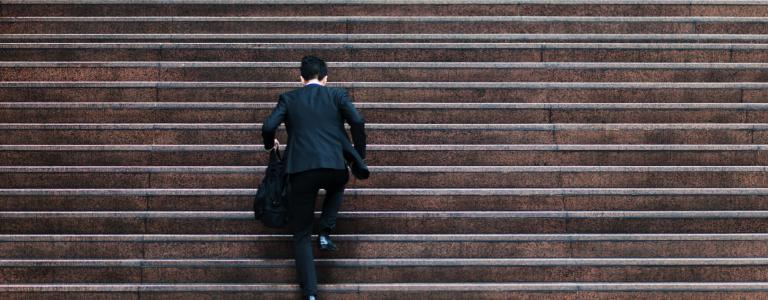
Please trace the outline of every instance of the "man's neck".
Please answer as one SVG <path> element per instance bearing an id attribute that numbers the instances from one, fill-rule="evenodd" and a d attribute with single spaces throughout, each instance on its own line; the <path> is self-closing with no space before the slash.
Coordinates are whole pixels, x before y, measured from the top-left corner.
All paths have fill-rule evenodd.
<path id="1" fill-rule="evenodd" d="M 312 79 L 310 80 L 305 82 L 304 85 L 314 84 L 323 85 L 318 79 Z"/>

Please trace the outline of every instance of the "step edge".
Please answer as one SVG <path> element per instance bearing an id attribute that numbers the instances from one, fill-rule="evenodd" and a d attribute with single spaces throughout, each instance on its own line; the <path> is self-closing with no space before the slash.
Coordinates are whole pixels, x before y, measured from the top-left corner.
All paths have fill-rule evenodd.
<path id="1" fill-rule="evenodd" d="M 390 195 L 401 196 L 424 195 L 452 195 L 456 196 L 467 195 L 479 196 L 488 195 L 553 195 L 557 196 L 602 195 L 623 195 L 633 196 L 652 195 L 663 195 L 768 195 L 768 188 L 483 188 L 457 189 L 423 188 L 419 189 L 409 188 L 391 188 L 387 189 L 369 188 L 352 188 L 345 190 L 346 195 Z M 125 189 L 67 189 L 24 188 L 20 189 L 0 189 L 0 195 L 11 196 L 31 195 L 86 196 L 145 196 L 168 195 L 186 195 L 193 196 L 197 195 L 248 196 L 255 196 L 257 189 L 169 189 L 163 188 L 157 189 L 147 188 Z"/>
<path id="2" fill-rule="evenodd" d="M 462 266 L 487 267 L 514 266 L 665 266 L 669 267 L 680 266 L 761 266 L 768 265 L 768 258 L 397 258 L 369 259 L 316 259 L 316 263 L 320 266 L 341 267 L 458 267 Z M 242 267 L 271 268 L 294 267 L 294 259 L 0 259 L 0 268 L 7 267 L 138 267 L 146 268 L 161 267 Z"/>
<path id="3" fill-rule="evenodd" d="M 416 243 L 475 242 L 600 242 L 604 241 L 617 242 L 660 241 L 703 241 L 707 242 L 726 241 L 768 241 L 768 234 L 756 233 L 743 233 L 663 234 L 579 234 L 574 234 L 340 234 L 334 235 L 334 240 L 350 242 L 412 242 Z M 287 234 L 263 234 L 259 235 L 247 234 L 0 234 L 0 242 L 141 242 L 145 243 L 174 242 L 237 242 L 274 241 L 291 242 L 292 236 Z"/>
<path id="4" fill-rule="evenodd" d="M 369 151 L 759 151 L 768 149 L 768 144 L 430 144 L 406 144 L 402 145 L 370 144 L 365 148 Z M 263 151 L 263 145 L 251 144 L 202 144 L 198 145 L 184 144 L 147 144 L 141 145 L 121 144 L 111 145 L 107 144 L 97 145 L 80 144 L 60 145 L 20 145 L 0 145 L 0 151 L 137 151 L 163 152 L 168 151 L 178 152 L 189 151 L 227 151 L 240 152 Z M 286 148 L 282 144 L 281 149 Z"/>
<path id="5" fill-rule="evenodd" d="M 688 291 L 694 292 L 703 291 L 768 291 L 768 283 L 762 282 L 610 282 L 573 282 L 489 283 L 483 283 L 474 282 L 470 283 L 373 283 L 351 284 L 318 284 L 318 290 L 331 293 L 338 292 L 403 292 L 433 291 L 480 292 L 549 291 L 568 291 L 572 292 L 581 291 L 677 291 L 681 292 Z M 300 292 L 297 284 L 0 284 L 0 292 L 198 292 L 202 291 L 221 292 Z"/>
<path id="6" fill-rule="evenodd" d="M 741 219 L 768 218 L 768 210 L 747 210 L 743 211 L 731 210 L 687 211 L 565 211 L 558 211 L 347 211 L 339 213 L 339 218 L 437 218 L 478 218 L 482 219 L 537 218 L 584 219 L 608 218 L 643 219 Z M 148 219 L 179 218 L 210 219 L 253 220 L 253 211 L 0 211 L 0 218 L 25 218 L 29 219 L 44 218 L 129 218 Z M 315 216 L 321 213 L 316 211 Z"/>

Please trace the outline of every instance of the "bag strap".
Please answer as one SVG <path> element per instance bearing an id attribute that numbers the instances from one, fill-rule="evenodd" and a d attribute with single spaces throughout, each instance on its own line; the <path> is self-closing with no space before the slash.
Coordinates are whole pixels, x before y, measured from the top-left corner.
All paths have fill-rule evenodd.
<path id="1" fill-rule="evenodd" d="M 276 141 L 274 146 L 271 151 L 274 151 L 276 155 L 278 160 L 282 161 L 283 159 L 282 155 L 279 149 L 280 144 L 278 143 L 280 142 Z"/>

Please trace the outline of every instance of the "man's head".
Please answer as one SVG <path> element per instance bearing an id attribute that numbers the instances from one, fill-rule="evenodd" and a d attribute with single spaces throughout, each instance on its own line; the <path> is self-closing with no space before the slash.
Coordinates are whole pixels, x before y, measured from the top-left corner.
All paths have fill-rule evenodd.
<path id="1" fill-rule="evenodd" d="M 325 61 L 319 58 L 314 56 L 309 55 L 302 58 L 300 70 L 301 74 L 300 79 L 304 84 L 313 79 L 320 80 L 321 84 L 325 85 L 327 81 L 327 67 Z"/>

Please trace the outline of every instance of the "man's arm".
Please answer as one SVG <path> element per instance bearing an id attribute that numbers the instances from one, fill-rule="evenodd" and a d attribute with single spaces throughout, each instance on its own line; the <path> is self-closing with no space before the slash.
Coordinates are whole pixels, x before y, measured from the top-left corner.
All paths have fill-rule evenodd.
<path id="1" fill-rule="evenodd" d="M 277 129 L 284 120 L 286 114 L 287 108 L 285 103 L 285 99 L 281 93 L 277 105 L 270 114 L 264 122 L 262 126 L 262 134 L 264 147 L 268 150 L 274 148 L 274 141 L 276 134 Z"/>
<path id="2" fill-rule="evenodd" d="M 364 127 L 365 123 L 363 118 L 356 109 L 353 104 L 345 89 L 339 88 L 340 101 L 339 106 L 342 116 L 350 126 L 350 130 L 354 147 L 358 153 L 363 158 L 365 158 L 366 146 L 366 136 Z"/>

